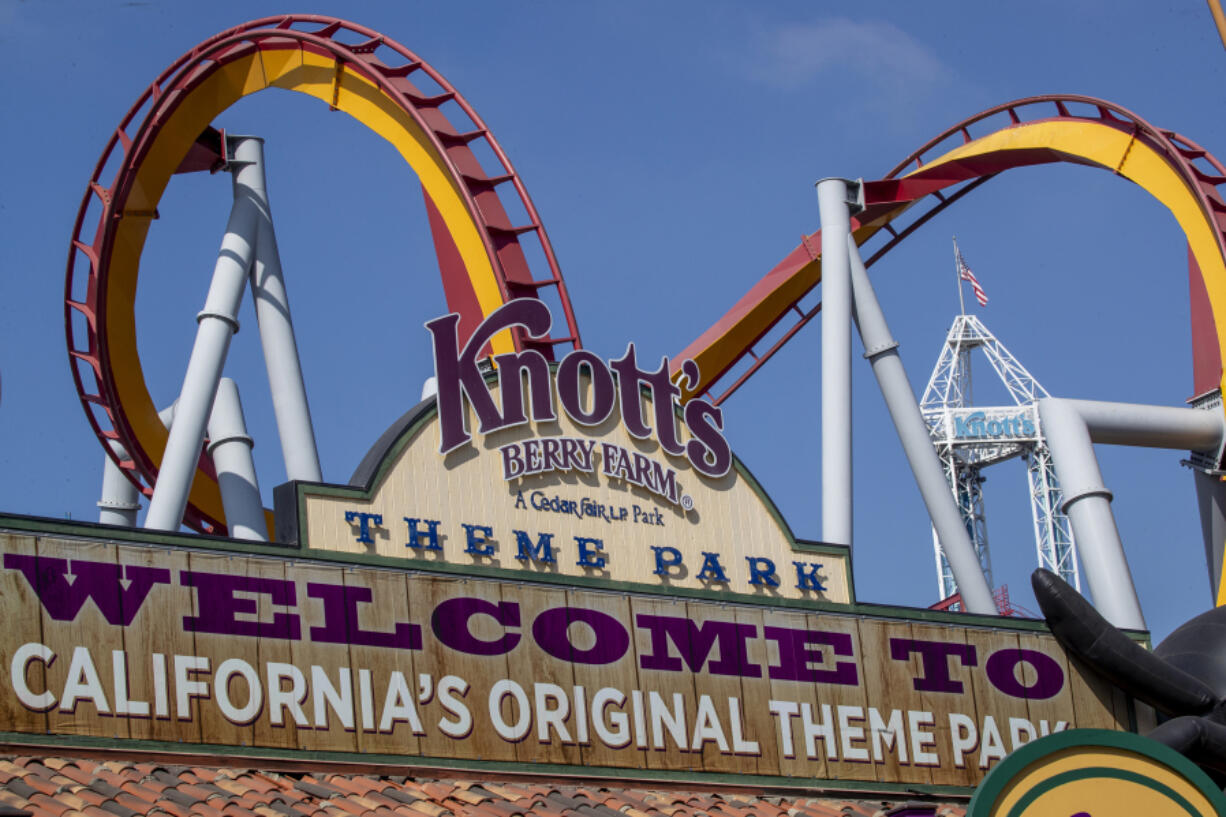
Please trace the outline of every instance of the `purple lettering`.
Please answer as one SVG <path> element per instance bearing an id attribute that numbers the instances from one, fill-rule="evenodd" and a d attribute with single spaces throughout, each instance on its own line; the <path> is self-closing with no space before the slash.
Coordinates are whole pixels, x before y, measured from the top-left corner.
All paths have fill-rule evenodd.
<path id="1" fill-rule="evenodd" d="M 362 629 L 359 620 L 358 605 L 372 602 L 373 594 L 371 588 L 318 583 L 307 583 L 307 596 L 322 599 L 324 610 L 324 626 L 310 628 L 311 641 L 322 643 L 333 643 L 413 650 L 422 649 L 421 627 L 407 622 L 396 622 L 393 632 L 381 632 Z"/>
<path id="2" fill-rule="evenodd" d="M 1064 687 L 1064 674 L 1058 663 L 1046 654 L 1035 650 L 1006 648 L 994 652 L 987 660 L 985 667 L 990 682 L 1002 692 L 1016 698 L 1040 700 L 1051 698 Z M 1037 676 L 1033 684 L 1025 685 L 1017 678 L 1016 668 L 1025 662 L 1034 669 Z"/>
<path id="3" fill-rule="evenodd" d="M 264 637 L 298 640 L 300 636 L 300 620 L 298 615 L 290 613 L 275 613 L 270 622 L 236 618 L 238 614 L 255 615 L 259 612 L 256 599 L 234 597 L 236 592 L 269 595 L 274 605 L 296 607 L 296 589 L 294 581 L 189 571 L 180 571 L 180 582 L 183 586 L 196 588 L 198 616 L 186 616 L 181 620 L 185 631 L 193 632 Z"/>
<path id="4" fill-rule="evenodd" d="M 821 645 L 831 646 L 833 655 L 854 656 L 852 637 L 845 633 L 803 630 L 783 627 L 765 626 L 764 637 L 777 643 L 780 663 L 769 667 L 769 677 L 774 680 L 781 680 L 826 683 L 853 686 L 859 684 L 857 666 L 853 661 L 839 661 L 830 669 L 818 669 L 809 665 L 823 663 L 821 652 L 816 648 Z"/>
<path id="5" fill-rule="evenodd" d="M 914 690 L 954 693 L 963 693 L 963 683 L 950 677 L 948 657 L 957 656 L 962 665 L 968 667 L 977 666 L 977 652 L 974 645 L 958 643 L 940 642 L 915 639 L 891 638 L 889 642 L 891 656 L 894 660 L 907 661 L 912 653 L 920 653 L 923 675 L 913 679 Z"/>
<path id="6" fill-rule="evenodd" d="M 548 654 L 561 660 L 593 665 L 602 665 L 619 661 L 629 649 L 630 637 L 626 629 L 617 619 L 601 611 L 571 607 L 560 607 L 544 611 L 534 620 L 532 633 L 536 643 Z M 570 638 L 570 625 L 576 622 L 582 622 L 591 628 L 595 636 L 594 644 L 586 649 L 576 648 Z"/>
<path id="7" fill-rule="evenodd" d="M 50 617 L 57 621 L 74 621 L 86 599 L 92 599 L 108 624 L 125 627 L 131 624 L 154 584 L 168 584 L 171 578 L 169 569 L 130 565 L 122 566 L 123 577 L 129 583 L 125 589 L 120 577 L 121 567 L 115 563 L 72 560 L 70 572 L 68 560 L 63 559 L 6 553 L 2 562 L 5 568 L 20 570 L 34 591 Z M 67 579 L 69 572 L 76 578 L 70 584 Z"/>
<path id="8" fill-rule="evenodd" d="M 578 350 L 567 354 L 558 367 L 556 375 L 556 386 L 559 400 L 565 413 L 578 424 L 586 426 L 599 425 L 611 415 L 616 404 L 616 392 L 612 376 L 602 360 L 593 353 L 586 350 Z M 582 403 L 580 370 L 586 366 L 592 385 L 591 410 L 585 411 Z"/>
<path id="9" fill-rule="evenodd" d="M 713 406 L 704 400 L 692 399 L 684 407 L 685 422 L 693 437 L 686 446 L 687 457 L 693 467 L 700 473 L 711 478 L 723 477 L 731 468 L 732 456 L 729 445 L 722 435 L 723 421 L 722 409 Z"/>
<path id="10" fill-rule="evenodd" d="M 756 636 L 756 625 L 717 621 L 708 621 L 699 626 L 687 618 L 639 614 L 635 617 L 637 626 L 648 631 L 651 637 L 651 652 L 640 658 L 640 668 L 668 671 L 681 671 L 682 660 L 692 673 L 700 671 L 710 655 L 713 646 L 718 642 L 720 659 L 711 661 L 706 667 L 710 674 L 746 677 L 761 677 L 761 666 L 749 662 L 746 641 Z M 670 655 L 668 646 L 670 641 L 680 654 L 680 659 Z"/>
<path id="11" fill-rule="evenodd" d="M 480 640 L 473 635 L 469 623 L 474 615 L 487 615 L 500 625 L 518 627 L 520 623 L 520 608 L 516 602 L 502 602 L 494 603 L 480 598 L 460 597 L 441 602 L 434 610 L 431 621 L 432 630 L 439 641 L 454 650 L 468 654 L 488 656 L 505 654 L 517 645 L 521 637 L 518 633 L 504 633 L 501 637 L 491 640 Z"/>
<path id="12" fill-rule="evenodd" d="M 499 374 L 499 384 L 503 413 L 499 427 L 507 427 L 526 423 L 522 390 L 523 373 L 527 371 L 529 383 L 529 395 L 531 402 L 532 419 L 537 422 L 545 422 L 557 420 L 552 403 L 552 387 L 548 362 L 539 351 L 529 349 L 522 352 L 499 355 L 495 359 Z"/>
<path id="13" fill-rule="evenodd" d="M 504 480 L 510 480 L 524 474 L 525 468 L 524 462 L 520 454 L 521 448 L 517 443 L 511 443 L 501 447 L 499 451 L 502 457 L 503 465 L 503 476 Z"/>
<path id="14" fill-rule="evenodd" d="M 541 338 L 548 332 L 552 322 L 548 307 L 541 301 L 529 297 L 509 301 L 489 315 L 477 328 L 460 352 L 458 333 L 459 314 L 453 313 L 430 321 L 425 326 L 432 336 L 437 387 L 437 400 L 440 429 L 440 453 L 446 453 L 468 442 L 472 438 L 466 426 L 465 397 L 480 421 L 479 431 L 485 434 L 507 425 L 495 404 L 476 361 L 477 357 L 496 334 L 512 327 L 521 326 L 528 330 L 530 338 Z"/>
<path id="15" fill-rule="evenodd" d="M 646 383 L 636 361 L 635 345 L 630 343 L 624 356 L 617 360 L 610 361 L 610 367 L 618 374 L 618 389 L 623 425 L 632 436 L 641 439 L 649 438 L 652 429 L 646 424 L 642 407 L 640 384 Z"/>

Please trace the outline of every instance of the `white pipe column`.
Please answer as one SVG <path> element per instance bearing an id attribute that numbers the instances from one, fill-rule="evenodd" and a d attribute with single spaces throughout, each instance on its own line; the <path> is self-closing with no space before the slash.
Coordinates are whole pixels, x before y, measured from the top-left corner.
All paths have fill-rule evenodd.
<path id="1" fill-rule="evenodd" d="M 991 590 L 952 494 L 898 352 L 899 345 L 893 338 L 853 239 L 849 234 L 847 240 L 853 298 L 853 314 L 865 351 L 864 355 L 870 362 L 917 484 L 958 586 L 964 609 L 973 613 L 996 615 L 997 611 Z"/>
<path id="2" fill-rule="evenodd" d="M 246 136 L 230 140 L 234 202 L 203 311 L 197 316 L 198 328 L 156 483 L 145 525 L 148 529 L 177 530 L 181 524 L 218 383 L 232 336 L 238 329 L 237 313 L 254 255 L 259 213 L 251 192 L 253 180 L 263 175 L 261 169 L 250 162 L 250 156 L 258 151 L 258 140 Z"/>
<path id="3" fill-rule="evenodd" d="M 135 527 L 140 506 L 140 492 L 137 486 L 127 479 L 123 472 L 110 457 L 104 454 L 104 465 L 100 500 L 96 503 L 99 510 L 99 522 L 103 524 L 130 527 Z M 117 441 L 111 440 L 109 446 L 121 460 L 128 457 L 126 449 Z"/>
<path id="4" fill-rule="evenodd" d="M 231 378 L 221 378 L 208 424 L 209 445 L 208 449 L 215 466 L 230 538 L 260 541 L 267 541 L 267 526 L 252 454 L 253 441 L 247 433 L 237 386 Z"/>
<path id="5" fill-rule="evenodd" d="M 1219 448 L 1223 438 L 1223 421 L 1220 415 L 1195 409 L 1048 398 L 1038 401 L 1040 419 L 1064 498 L 1064 509 L 1070 519 L 1095 605 L 1110 622 L 1122 628 L 1145 629 L 1145 622 L 1110 504 L 1112 495 L 1103 482 L 1093 448 L 1093 442 L 1202 451 Z"/>
<path id="6" fill-rule="evenodd" d="M 1040 418 L 1064 498 L 1063 509 L 1070 519 L 1085 574 L 1095 605 L 1107 620 L 1118 627 L 1136 629 L 1147 628 L 1110 505 L 1112 495 L 1103 482 L 1086 423 L 1072 405 L 1063 400 L 1043 399 L 1038 402 Z"/>
<path id="7" fill-rule="evenodd" d="M 262 139 L 250 139 L 243 145 L 259 172 L 250 174 L 249 189 L 259 209 L 259 217 L 255 261 L 251 269 L 252 293 L 278 430 L 288 479 L 315 482 L 323 481 L 305 387 L 271 215 L 264 164 Z"/>
<path id="8" fill-rule="evenodd" d="M 847 245 L 850 234 L 849 183 L 846 179 L 831 178 L 818 181 L 817 188 L 822 238 L 821 436 L 822 454 L 822 539 L 826 542 L 851 546 L 853 542 L 852 460 L 851 323 L 852 296 Z"/>

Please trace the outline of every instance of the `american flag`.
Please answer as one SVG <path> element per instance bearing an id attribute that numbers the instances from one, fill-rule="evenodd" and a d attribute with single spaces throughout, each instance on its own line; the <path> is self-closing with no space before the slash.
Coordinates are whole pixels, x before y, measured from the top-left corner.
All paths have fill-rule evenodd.
<path id="1" fill-rule="evenodd" d="M 984 290 L 974 274 L 965 263 L 961 255 L 960 250 L 956 250 L 956 260 L 960 279 L 970 283 L 977 301 L 981 307 L 985 307 L 988 302 L 988 298 Z"/>

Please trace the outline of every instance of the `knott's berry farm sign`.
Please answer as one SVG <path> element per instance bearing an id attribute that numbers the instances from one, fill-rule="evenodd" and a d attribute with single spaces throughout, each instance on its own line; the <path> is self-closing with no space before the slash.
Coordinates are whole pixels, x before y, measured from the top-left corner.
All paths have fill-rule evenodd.
<path id="1" fill-rule="evenodd" d="M 313 548 L 383 557 L 416 565 L 453 564 L 469 569 L 508 570 L 519 578 L 562 579 L 663 589 L 846 603 L 853 599 L 846 548 L 796 539 L 758 484 L 733 455 L 723 435 L 723 411 L 700 398 L 680 405 L 681 388 L 670 379 L 666 359 L 654 372 L 641 369 L 632 343 L 622 357 L 606 362 L 588 350 L 573 351 L 553 366 L 536 350 L 496 356 L 492 370 L 477 359 L 492 337 L 516 327 L 535 337 L 549 331 L 548 307 L 536 299 L 513 300 L 488 316 L 461 349 L 457 335 L 458 315 L 443 316 L 426 324 L 433 342 L 438 397 L 407 414 L 372 450 L 350 487 L 300 485 L 277 504 L 283 538 L 301 538 Z M 695 383 L 698 371 L 692 362 L 682 367 L 682 377 Z"/>
<path id="2" fill-rule="evenodd" d="M 516 326 L 534 336 L 546 330 L 549 316 L 537 302 L 512 302 L 491 315 L 461 349 L 452 315 L 431 322 L 439 395 L 408 412 L 380 438 L 347 485 L 289 483 L 276 489 L 277 544 L 270 545 L 16 517 L 0 518 L 0 733 L 183 751 L 270 754 L 304 751 L 345 762 L 492 766 L 516 772 L 552 763 L 562 771 L 631 776 L 706 774 L 757 785 L 820 780 L 875 789 L 972 786 L 1014 747 L 1076 725 L 1122 730 L 1137 719 L 1130 701 L 1079 669 L 1041 624 L 856 603 L 846 548 L 797 539 L 724 439 L 722 411 L 700 400 L 681 405 L 666 365 L 642 371 L 632 348 L 608 364 L 589 352 L 573 352 L 555 365 L 530 352 L 500 356 L 489 370 L 476 360 L 491 336 Z"/>

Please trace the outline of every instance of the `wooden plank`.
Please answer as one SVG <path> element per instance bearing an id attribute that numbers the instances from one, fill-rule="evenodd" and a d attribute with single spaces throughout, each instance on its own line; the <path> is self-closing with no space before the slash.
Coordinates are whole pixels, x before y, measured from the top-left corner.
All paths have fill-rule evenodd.
<path id="1" fill-rule="evenodd" d="M 570 660 L 571 650 L 561 651 L 558 647 L 569 642 L 564 636 L 572 635 L 579 647 L 590 647 L 588 625 L 579 623 L 567 624 L 568 595 L 560 589 L 546 589 L 524 585 L 516 589 L 515 598 L 520 605 L 521 639 L 517 647 L 507 654 L 508 676 L 522 689 L 530 708 L 527 733 L 515 745 L 517 759 L 522 762 L 581 765 L 582 752 L 578 742 L 573 701 L 575 678 L 574 667 Z M 551 649 L 567 657 L 560 659 L 549 654 L 538 645 L 537 617 L 549 610 L 561 611 L 547 614 L 539 634 L 548 639 L 557 634 L 559 643 L 548 640 Z M 510 696 L 504 696 L 500 709 L 509 721 L 518 714 L 519 706 L 511 706 Z"/>
<path id="2" fill-rule="evenodd" d="M 515 746 L 499 737 L 490 724 L 487 710 L 489 694 L 494 683 L 508 676 L 506 654 L 478 655 L 445 645 L 433 628 L 432 618 L 438 611 L 438 623 L 445 628 L 456 624 L 457 606 L 451 605 L 439 610 L 441 604 L 457 599 L 471 599 L 475 605 L 493 610 L 509 610 L 498 606 L 505 600 L 499 583 L 410 575 L 410 621 L 421 623 L 425 637 L 418 673 L 428 675 L 432 695 L 419 710 L 427 733 L 421 740 L 421 751 L 424 756 L 471 758 L 491 760 L 516 760 Z M 521 632 L 521 626 L 498 624 L 493 616 L 481 612 L 468 620 L 466 631 L 472 638 L 489 643 L 497 642 L 505 636 Z M 439 688 L 445 683 L 449 686 L 445 702 Z M 513 593 L 507 603 L 515 604 Z"/>
<path id="3" fill-rule="evenodd" d="M 1066 653 L 1052 635 L 1019 634 L 1019 647 L 1024 650 L 1032 650 L 1047 657 L 1059 671 L 1062 682 L 1055 693 L 1048 695 L 1050 686 L 1046 685 L 1035 689 L 1034 694 L 1046 696 L 1030 698 L 1028 702 L 1028 717 L 1035 730 L 1035 739 L 1056 732 L 1062 722 L 1065 729 L 1077 726 L 1069 664 Z M 1024 677 L 1026 685 L 1033 685 L 1038 678 L 1032 667 L 1024 670 Z"/>
<path id="4" fill-rule="evenodd" d="M 960 691 L 946 691 L 926 690 L 921 693 L 922 709 L 933 714 L 933 725 L 924 729 L 932 734 L 935 744 L 930 750 L 940 757 L 940 764 L 930 767 L 932 782 L 938 785 L 975 786 L 982 777 L 976 769 L 954 764 L 952 753 L 954 730 L 951 720 L 952 714 L 962 714 L 974 719 L 978 710 L 973 675 L 982 671 L 983 656 L 976 654 L 976 662 L 955 654 L 946 658 L 944 664 L 950 682 L 961 687 Z M 971 644 L 967 633 L 975 633 L 959 626 L 922 624 L 917 622 L 911 625 L 912 637 L 916 639 L 966 646 Z"/>
<path id="5" fill-rule="evenodd" d="M 357 639 L 369 643 L 352 643 L 348 649 L 356 700 L 357 748 L 364 753 L 415 754 L 421 752 L 421 740 L 427 729 L 422 707 L 419 652 L 402 645 L 422 643 L 428 636 L 428 622 L 415 617 L 411 610 L 409 577 L 398 572 L 381 570 L 351 570 L 344 573 L 343 584 L 365 597 L 368 590 L 370 600 L 356 605 L 356 625 L 363 632 L 371 634 Z"/>
<path id="6" fill-rule="evenodd" d="M 1027 700 L 1004 692 L 989 679 L 988 663 L 997 651 L 1011 651 L 1015 654 L 1019 647 L 1019 638 L 1014 632 L 986 630 L 969 632 L 968 642 L 977 648 L 979 671 L 974 674 L 974 694 L 978 712 L 975 720 L 978 733 L 978 751 L 973 759 L 968 752 L 964 757 L 966 767 L 985 775 L 1006 754 L 1012 750 L 1010 734 L 1010 718 L 1026 719 L 1029 713 Z"/>
<path id="7" fill-rule="evenodd" d="M 289 563 L 285 577 L 294 583 L 300 624 L 300 638 L 289 642 L 291 663 L 304 674 L 309 692 L 302 705 L 309 725 L 297 729 L 298 748 L 313 751 L 358 751 L 357 729 L 360 722 L 358 681 L 348 642 L 348 621 L 344 587 L 353 574 L 339 568 Z M 312 596 L 312 584 L 335 589 L 331 594 L 321 592 L 317 586 Z M 396 576 L 401 580 L 399 597 L 403 597 L 403 576 Z M 363 575 L 375 571 L 359 571 Z"/>
<path id="8" fill-rule="evenodd" d="M 891 658 L 891 638 L 908 639 L 913 637 L 911 623 L 863 619 L 858 624 L 861 689 L 866 697 L 863 703 L 853 700 L 843 702 L 865 707 L 874 706 L 887 728 L 874 731 L 870 713 L 865 712 L 866 720 L 857 726 L 863 728 L 867 740 L 852 745 L 866 750 L 867 762 L 831 764 L 832 772 L 841 777 L 859 776 L 855 779 L 866 779 L 865 770 L 871 770 L 875 779 L 924 784 L 931 783 L 931 767 L 916 753 L 936 751 L 917 735 L 930 729 L 918 720 L 914 729 L 908 712 L 926 710 L 921 692 L 915 689 L 914 679 L 922 675 L 922 665 L 917 655 L 912 654 L 906 661 Z M 891 727 L 894 709 L 899 711 L 905 739 L 901 743 L 895 738 L 886 741 L 886 732 L 895 735 Z M 824 629 L 836 629 L 829 621 L 823 620 Z"/>
<path id="9" fill-rule="evenodd" d="M 111 576 L 116 569 L 116 549 L 114 545 L 97 542 L 40 537 L 37 542 L 39 570 L 43 576 L 53 575 L 63 593 L 50 591 L 46 594 L 79 599 L 83 589 L 92 583 L 96 596 L 86 599 L 74 614 L 68 609 L 60 609 L 58 621 L 45 605 L 41 611 L 44 644 L 52 649 L 58 658 L 46 668 L 47 686 L 60 697 L 57 705 L 47 713 L 47 729 L 52 734 L 82 735 L 129 738 L 128 719 L 115 716 L 115 704 L 111 681 L 114 651 L 123 651 L 122 622 L 110 623 L 102 609 L 108 609 L 112 618 L 121 615 L 120 586 Z M 66 577 L 70 575 L 74 577 L 70 587 Z M 68 573 L 59 572 L 66 565 Z"/>
<path id="10" fill-rule="evenodd" d="M 819 626 L 817 617 L 801 613 L 773 611 L 763 616 L 764 626 L 773 628 L 777 638 L 762 638 L 766 646 L 766 673 L 769 685 L 766 698 L 759 701 L 755 710 L 754 721 L 762 725 L 758 738 L 762 746 L 763 755 L 759 765 L 765 772 L 790 777 L 825 779 L 828 775 L 825 751 L 810 759 L 806 754 L 804 733 L 799 716 L 801 704 L 808 705 L 810 713 L 818 710 L 819 686 L 811 680 L 795 678 L 802 673 L 794 667 L 791 636 L 776 631 L 781 630 L 807 632 L 810 628 Z M 829 668 L 829 658 L 824 656 L 818 668 Z M 776 703 L 773 713 L 770 705 L 772 701 Z"/>
<path id="11" fill-rule="evenodd" d="M 35 703 L 31 706 L 24 705 L 15 694 L 15 680 L 10 675 L 14 654 L 25 645 L 43 645 L 42 612 L 40 600 L 33 586 L 14 561 L 0 572 L 0 599 L 3 603 L 3 636 L 0 640 L 0 672 L 5 674 L 6 693 L 0 696 L 0 723 L 6 724 L 5 729 L 21 732 L 43 733 L 47 731 L 47 705 Z M 0 548 L 4 553 L 28 559 L 37 557 L 37 545 L 35 537 L 24 534 L 0 533 Z M 24 678 L 26 687 L 33 696 L 41 696 L 48 688 L 44 660 L 32 659 L 25 664 Z"/>
<path id="12" fill-rule="evenodd" d="M 623 690 L 628 698 L 622 710 L 629 714 L 633 739 L 630 746 L 644 748 L 647 768 L 656 769 L 697 771 L 702 769 L 702 753 L 690 750 L 692 733 L 688 725 L 697 710 L 695 678 L 683 656 L 683 649 L 688 655 L 691 645 L 687 628 L 681 626 L 675 639 L 665 634 L 663 627 L 654 625 L 656 635 L 647 625 L 654 617 L 685 620 L 688 614 L 687 606 L 683 601 L 632 597 L 630 601 L 633 629 L 633 643 L 638 671 L 638 685 L 630 690 Z M 639 718 L 633 717 L 636 710 L 642 712 Z M 652 718 L 653 704 L 657 717 Z"/>
<path id="13" fill-rule="evenodd" d="M 201 734 L 199 721 L 179 722 L 174 717 L 174 692 L 172 678 L 174 655 L 195 655 L 195 634 L 184 630 L 182 623 L 183 612 L 192 609 L 194 593 L 180 583 L 180 573 L 188 568 L 188 554 L 182 551 L 120 546 L 117 555 L 120 564 L 147 570 L 167 571 L 168 583 L 154 586 L 123 632 L 123 643 L 127 658 L 129 698 L 144 703 L 149 715 L 130 717 L 130 737 L 175 742 L 195 743 L 200 741 Z"/>
<path id="14" fill-rule="evenodd" d="M 1067 654 L 1069 669 L 1069 683 L 1077 726 L 1084 728 L 1125 729 L 1127 724 L 1117 720 L 1115 712 L 1115 687 L 1103 679 L 1078 658 L 1071 654 Z"/>
<path id="15" fill-rule="evenodd" d="M 602 614 L 622 624 L 629 640 L 625 654 L 609 663 L 586 663 L 598 659 L 597 654 L 573 666 L 574 686 L 583 688 L 584 707 L 587 713 L 586 741 L 581 738 L 581 763 L 590 767 L 611 766 L 634 769 L 646 768 L 646 751 L 634 748 L 633 735 L 628 732 L 623 744 L 614 735 L 618 730 L 615 720 L 622 707 L 611 704 L 596 707 L 594 703 L 603 690 L 609 690 L 601 700 L 618 693 L 628 697 L 631 690 L 639 689 L 639 672 L 632 633 L 634 628 L 629 597 L 621 594 L 568 590 L 566 596 L 568 604 Z M 575 646 L 592 650 L 597 645 L 576 639 Z"/>
<path id="16" fill-rule="evenodd" d="M 772 683 L 769 676 L 770 658 L 767 641 L 763 635 L 767 617 L 765 611 L 745 606 L 736 606 L 735 621 L 739 625 L 752 627 L 754 635 L 747 643 L 748 664 L 758 667 L 757 676 L 747 673 L 740 678 L 740 693 L 737 699 L 737 711 L 728 713 L 729 729 L 735 733 L 728 738 L 733 744 L 733 758 L 739 761 L 743 771 L 754 770 L 761 774 L 777 775 L 779 771 L 778 744 L 773 716 L 769 711 Z"/>
<path id="17" fill-rule="evenodd" d="M 309 728 L 309 707 L 310 689 L 309 668 L 293 664 L 292 644 L 309 636 L 302 619 L 302 608 L 307 599 L 298 594 L 296 585 L 287 573 L 287 561 L 250 557 L 247 569 L 248 578 L 271 592 L 252 591 L 235 595 L 244 595 L 254 599 L 256 611 L 250 618 L 261 623 L 261 632 L 257 639 L 258 670 L 264 682 L 265 712 L 254 721 L 254 744 L 260 746 L 294 749 L 299 747 L 298 731 L 305 726 Z"/>
<path id="18" fill-rule="evenodd" d="M 243 627 L 253 627 L 255 619 L 250 612 L 228 614 L 228 609 L 255 607 L 250 594 L 218 592 L 231 578 L 245 578 L 251 561 L 240 556 L 190 552 L 188 556 L 189 574 L 184 575 L 183 582 L 191 592 L 191 612 L 171 613 L 185 629 L 194 633 L 196 653 L 168 659 L 167 671 L 172 684 L 171 715 L 179 726 L 187 721 L 199 724 L 200 738 L 205 743 L 241 746 L 255 745 L 255 721 L 267 717 L 266 675 L 260 663 L 257 636 L 217 633 L 227 619 L 243 622 Z M 230 707 L 230 716 L 225 715 L 217 697 L 216 681 L 219 668 L 227 661 L 247 674 L 232 676 L 224 686 Z M 256 707 L 251 697 L 257 685 L 260 705 Z M 185 684 L 204 684 L 203 690 Z M 256 679 L 248 685 L 246 676 Z"/>
<path id="19" fill-rule="evenodd" d="M 756 771 L 756 755 L 747 757 L 735 751 L 732 717 L 734 704 L 737 710 L 736 727 L 739 731 L 744 719 L 739 711 L 743 699 L 742 673 L 747 665 L 755 665 L 762 676 L 766 672 L 761 656 L 756 661 L 748 659 L 748 648 L 743 662 L 737 654 L 737 647 L 731 647 L 725 652 L 721 639 L 716 638 L 707 656 L 706 662 L 694 676 L 696 708 L 689 713 L 690 748 L 696 759 L 701 758 L 701 769 L 706 772 L 725 773 Z M 726 624 L 730 635 L 738 625 L 753 626 L 754 637 L 745 641 L 760 641 L 762 627 L 756 622 L 744 623 L 736 607 L 717 606 L 707 603 L 690 602 L 686 607 L 686 615 L 701 628 L 709 630 L 717 623 Z M 729 638 L 730 645 L 736 639 Z"/>

